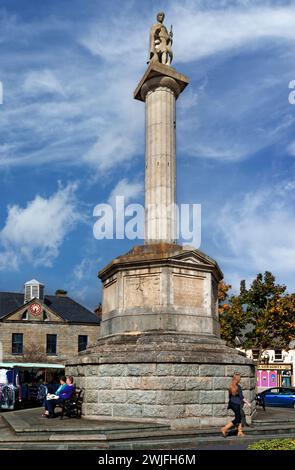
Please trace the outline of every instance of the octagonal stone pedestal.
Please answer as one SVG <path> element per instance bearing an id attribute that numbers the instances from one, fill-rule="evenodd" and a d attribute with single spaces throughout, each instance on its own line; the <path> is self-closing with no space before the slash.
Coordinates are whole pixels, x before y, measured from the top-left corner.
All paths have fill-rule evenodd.
<path id="1" fill-rule="evenodd" d="M 255 390 L 255 369 L 252 362 L 241 353 L 226 346 L 219 333 L 217 287 L 222 274 L 216 262 L 199 251 L 172 244 L 156 244 L 136 247 L 128 253 L 113 260 L 100 274 L 103 284 L 103 312 L 100 338 L 95 346 L 80 355 L 67 366 L 66 372 L 74 376 L 77 386 L 86 388 L 82 414 L 87 417 L 121 420 L 150 421 L 169 424 L 174 428 L 202 426 L 217 426 L 224 424 L 229 414 L 227 409 L 229 384 L 234 371 L 242 374 L 242 384 L 246 398 L 254 404 Z M 244 407 L 250 421 L 253 412 Z"/>
<path id="2" fill-rule="evenodd" d="M 101 337 L 117 334 L 132 333 L 142 333 L 146 331 L 160 331 L 219 336 L 218 307 L 218 283 L 222 278 L 222 274 L 216 262 L 212 259 L 199 251 L 192 248 L 187 248 L 174 244 L 159 243 L 152 245 L 136 246 L 128 253 L 115 259 L 99 273 L 103 283 L 103 304 L 101 330 Z"/>
<path id="3" fill-rule="evenodd" d="M 194 335 L 146 333 L 142 335 L 124 335 L 100 340 L 97 345 L 67 367 L 66 372 L 74 376 L 77 386 L 86 388 L 82 414 L 88 418 L 130 420 L 170 424 L 172 429 L 223 425 L 231 414 L 227 409 L 228 397 L 228 387 L 234 372 L 241 372 L 244 394 L 253 405 L 251 411 L 244 407 L 250 423 L 254 409 L 255 385 L 255 370 L 252 362 L 236 351 L 226 347 L 221 341 L 214 342 L 209 337 L 201 339 Z"/>

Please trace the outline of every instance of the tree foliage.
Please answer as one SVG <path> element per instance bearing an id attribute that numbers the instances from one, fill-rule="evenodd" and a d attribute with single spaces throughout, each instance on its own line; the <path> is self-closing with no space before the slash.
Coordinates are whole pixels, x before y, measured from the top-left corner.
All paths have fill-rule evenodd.
<path id="1" fill-rule="evenodd" d="M 277 348 L 288 349 L 291 340 L 295 339 L 295 294 L 286 294 L 286 286 L 282 285 L 276 283 L 275 278 L 270 272 L 266 271 L 263 275 L 259 273 L 247 290 L 245 281 L 241 281 L 240 290 L 239 295 L 229 295 L 229 291 L 231 286 L 221 283 L 219 287 L 219 314 L 221 329 L 221 336 L 231 346 L 237 346 L 237 342 L 236 338 L 239 338 L 240 346 L 244 348 L 256 348 L 261 351 L 265 349 Z"/>

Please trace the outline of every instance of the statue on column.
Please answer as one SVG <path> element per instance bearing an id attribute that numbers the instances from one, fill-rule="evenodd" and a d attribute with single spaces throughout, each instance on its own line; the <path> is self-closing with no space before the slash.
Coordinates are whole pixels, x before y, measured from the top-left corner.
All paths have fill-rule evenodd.
<path id="1" fill-rule="evenodd" d="M 172 30 L 172 24 L 169 34 L 163 23 L 165 16 L 164 12 L 157 13 L 157 23 L 152 26 L 150 33 L 150 40 L 149 59 L 148 63 L 156 62 L 161 63 L 166 65 L 170 65 L 172 61 L 173 55 L 171 48 L 173 35 Z"/>

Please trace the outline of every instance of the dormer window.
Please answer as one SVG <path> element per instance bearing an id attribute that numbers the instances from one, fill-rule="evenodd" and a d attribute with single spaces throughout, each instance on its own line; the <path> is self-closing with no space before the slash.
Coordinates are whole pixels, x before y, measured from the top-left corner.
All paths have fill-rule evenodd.
<path id="1" fill-rule="evenodd" d="M 42 284 L 38 281 L 34 279 L 32 279 L 32 280 L 25 283 L 25 295 L 24 302 L 26 303 L 33 299 L 34 298 L 38 299 L 42 301 L 44 300 L 44 285 Z"/>
<path id="2" fill-rule="evenodd" d="M 29 311 L 25 310 L 22 315 L 21 319 L 24 320 L 28 320 L 28 312 Z"/>

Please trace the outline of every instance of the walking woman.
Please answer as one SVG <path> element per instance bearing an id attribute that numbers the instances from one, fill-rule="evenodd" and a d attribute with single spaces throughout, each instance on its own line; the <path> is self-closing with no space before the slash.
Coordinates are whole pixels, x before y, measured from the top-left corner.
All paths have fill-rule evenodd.
<path id="1" fill-rule="evenodd" d="M 235 373 L 232 379 L 229 389 L 229 398 L 228 409 L 231 409 L 235 415 L 234 420 L 228 423 L 223 427 L 221 429 L 222 434 L 225 438 L 227 435 L 227 433 L 231 427 L 238 427 L 238 436 L 244 436 L 242 427 L 241 404 L 246 403 L 251 409 L 251 403 L 245 399 L 243 393 L 242 388 L 239 384 L 241 377 L 239 373 Z"/>

